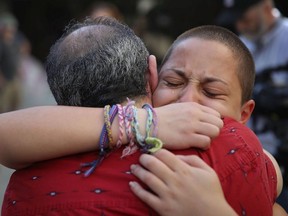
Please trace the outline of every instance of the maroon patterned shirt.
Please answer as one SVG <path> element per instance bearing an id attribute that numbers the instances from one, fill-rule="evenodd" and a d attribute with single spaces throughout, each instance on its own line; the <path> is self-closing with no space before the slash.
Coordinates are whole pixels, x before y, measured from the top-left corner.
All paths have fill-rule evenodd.
<path id="1" fill-rule="evenodd" d="M 5 194 L 2 210 L 2 216 L 55 215 L 104 215 L 108 216 L 113 215 L 157 215 L 154 211 L 136 197 L 129 189 L 128 181 L 138 181 L 130 172 L 130 165 L 138 162 L 139 152 L 121 159 L 122 149 L 118 149 L 105 159 L 99 167 L 88 177 L 84 177 L 79 163 L 95 160 L 97 153 L 88 153 L 42 162 L 25 169 L 15 171 L 11 178 Z M 272 163 L 263 152 L 261 145 L 252 131 L 245 126 L 230 119 L 225 119 L 223 128 L 220 135 L 213 141 L 209 150 L 203 151 L 195 149 L 177 151 L 173 153 L 187 155 L 194 154 L 198 155 L 214 168 L 220 179 L 225 196 L 228 202 L 239 215 L 272 215 L 272 207 L 276 198 L 276 188 L 277 182 L 276 173 Z"/>

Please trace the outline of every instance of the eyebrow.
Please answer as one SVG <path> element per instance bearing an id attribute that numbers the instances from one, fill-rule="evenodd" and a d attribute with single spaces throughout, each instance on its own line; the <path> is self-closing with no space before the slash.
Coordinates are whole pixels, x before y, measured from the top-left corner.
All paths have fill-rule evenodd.
<path id="1" fill-rule="evenodd" d="M 218 78 L 214 77 L 207 77 L 204 79 L 204 83 L 219 82 L 227 86 L 228 86 L 228 83 Z"/>
<path id="2" fill-rule="evenodd" d="M 224 85 L 228 86 L 228 83 L 224 81 L 221 79 L 214 77 L 205 77 L 204 79 L 204 83 L 208 83 L 217 82 L 223 83 Z M 169 70 L 174 72 L 181 77 L 185 79 L 188 79 L 185 73 L 186 72 L 184 72 L 181 70 L 173 68 L 168 68 L 165 70 Z"/>
<path id="3" fill-rule="evenodd" d="M 185 72 L 182 71 L 178 69 L 172 68 L 168 68 L 164 70 L 167 71 L 173 71 L 174 72 L 181 77 L 185 79 L 187 79 Z M 163 72 L 165 71 L 161 72 L 161 74 L 165 73 Z"/>

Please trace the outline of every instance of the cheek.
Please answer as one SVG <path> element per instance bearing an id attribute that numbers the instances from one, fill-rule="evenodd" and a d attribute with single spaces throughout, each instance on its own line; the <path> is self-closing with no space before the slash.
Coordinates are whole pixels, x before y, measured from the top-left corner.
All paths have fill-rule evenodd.
<path id="1" fill-rule="evenodd" d="M 167 104 L 169 104 L 173 102 L 173 98 L 175 94 L 176 93 L 172 91 L 174 90 L 168 89 L 166 89 L 157 87 L 155 91 L 154 92 L 152 100 L 153 100 L 153 106 L 156 107 L 163 106 Z"/>
<path id="2" fill-rule="evenodd" d="M 214 109 L 218 111 L 221 115 L 223 117 L 228 117 L 232 118 L 236 120 L 239 120 L 240 119 L 240 115 L 241 111 L 240 112 L 239 107 L 232 106 L 228 104 L 224 104 L 217 107 L 214 107 Z"/>

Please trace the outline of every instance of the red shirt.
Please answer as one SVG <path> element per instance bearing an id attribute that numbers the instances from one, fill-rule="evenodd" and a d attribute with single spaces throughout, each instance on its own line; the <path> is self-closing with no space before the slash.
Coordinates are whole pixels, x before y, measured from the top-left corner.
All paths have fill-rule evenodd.
<path id="1" fill-rule="evenodd" d="M 102 163 L 89 177 L 84 177 L 80 167 L 80 163 L 93 161 L 98 153 L 91 153 L 71 156 L 39 163 L 26 169 L 15 171 L 10 180 L 4 199 L 2 209 L 2 216 L 54 215 L 138 215 L 157 215 L 154 211 L 136 197 L 130 190 L 128 182 L 132 180 L 137 180 L 130 172 L 130 165 L 138 162 L 139 152 L 125 158 L 121 159 L 122 148 L 110 154 Z M 180 151 L 174 151 L 174 153 L 187 155 L 194 154 L 198 155 L 214 168 L 220 179 L 225 196 L 229 203 L 239 215 L 272 215 L 272 207 L 276 198 L 276 188 L 277 182 L 276 173 L 272 163 L 263 152 L 261 145 L 252 131 L 245 126 L 230 119 L 224 119 L 225 125 L 220 134 L 213 142 L 209 150 L 203 151 L 196 149 L 192 149 Z"/>

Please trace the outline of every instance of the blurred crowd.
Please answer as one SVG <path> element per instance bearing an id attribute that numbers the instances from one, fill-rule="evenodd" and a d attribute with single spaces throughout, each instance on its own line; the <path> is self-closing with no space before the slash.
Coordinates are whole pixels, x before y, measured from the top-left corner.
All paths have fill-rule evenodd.
<path id="1" fill-rule="evenodd" d="M 46 80 L 46 75 L 43 63 L 32 54 L 32 46 L 30 41 L 18 27 L 19 22 L 14 14 L 9 10 L 0 11 L 0 113 L 6 112 L 29 107 L 43 105 L 52 105 L 56 104 Z M 169 46 L 171 45 L 173 38 L 158 31 L 150 31 L 146 15 L 151 11 L 154 5 L 153 1 L 139 1 L 138 12 L 139 16 L 132 22 L 131 26 L 137 34 L 145 41 L 146 45 L 152 54 L 156 55 L 159 64 Z M 82 19 L 88 16 L 94 17 L 101 16 L 111 16 L 123 22 L 127 22 L 123 14 L 115 4 L 105 1 L 96 1 L 87 7 L 89 8 L 84 11 Z"/>
<path id="2" fill-rule="evenodd" d="M 31 44 L 29 40 L 18 28 L 18 21 L 12 13 L 6 11 L 0 13 L 0 113 L 33 106 L 55 104 L 52 94 L 51 94 L 46 80 L 46 76 L 43 64 L 35 57 L 31 53 Z"/>

